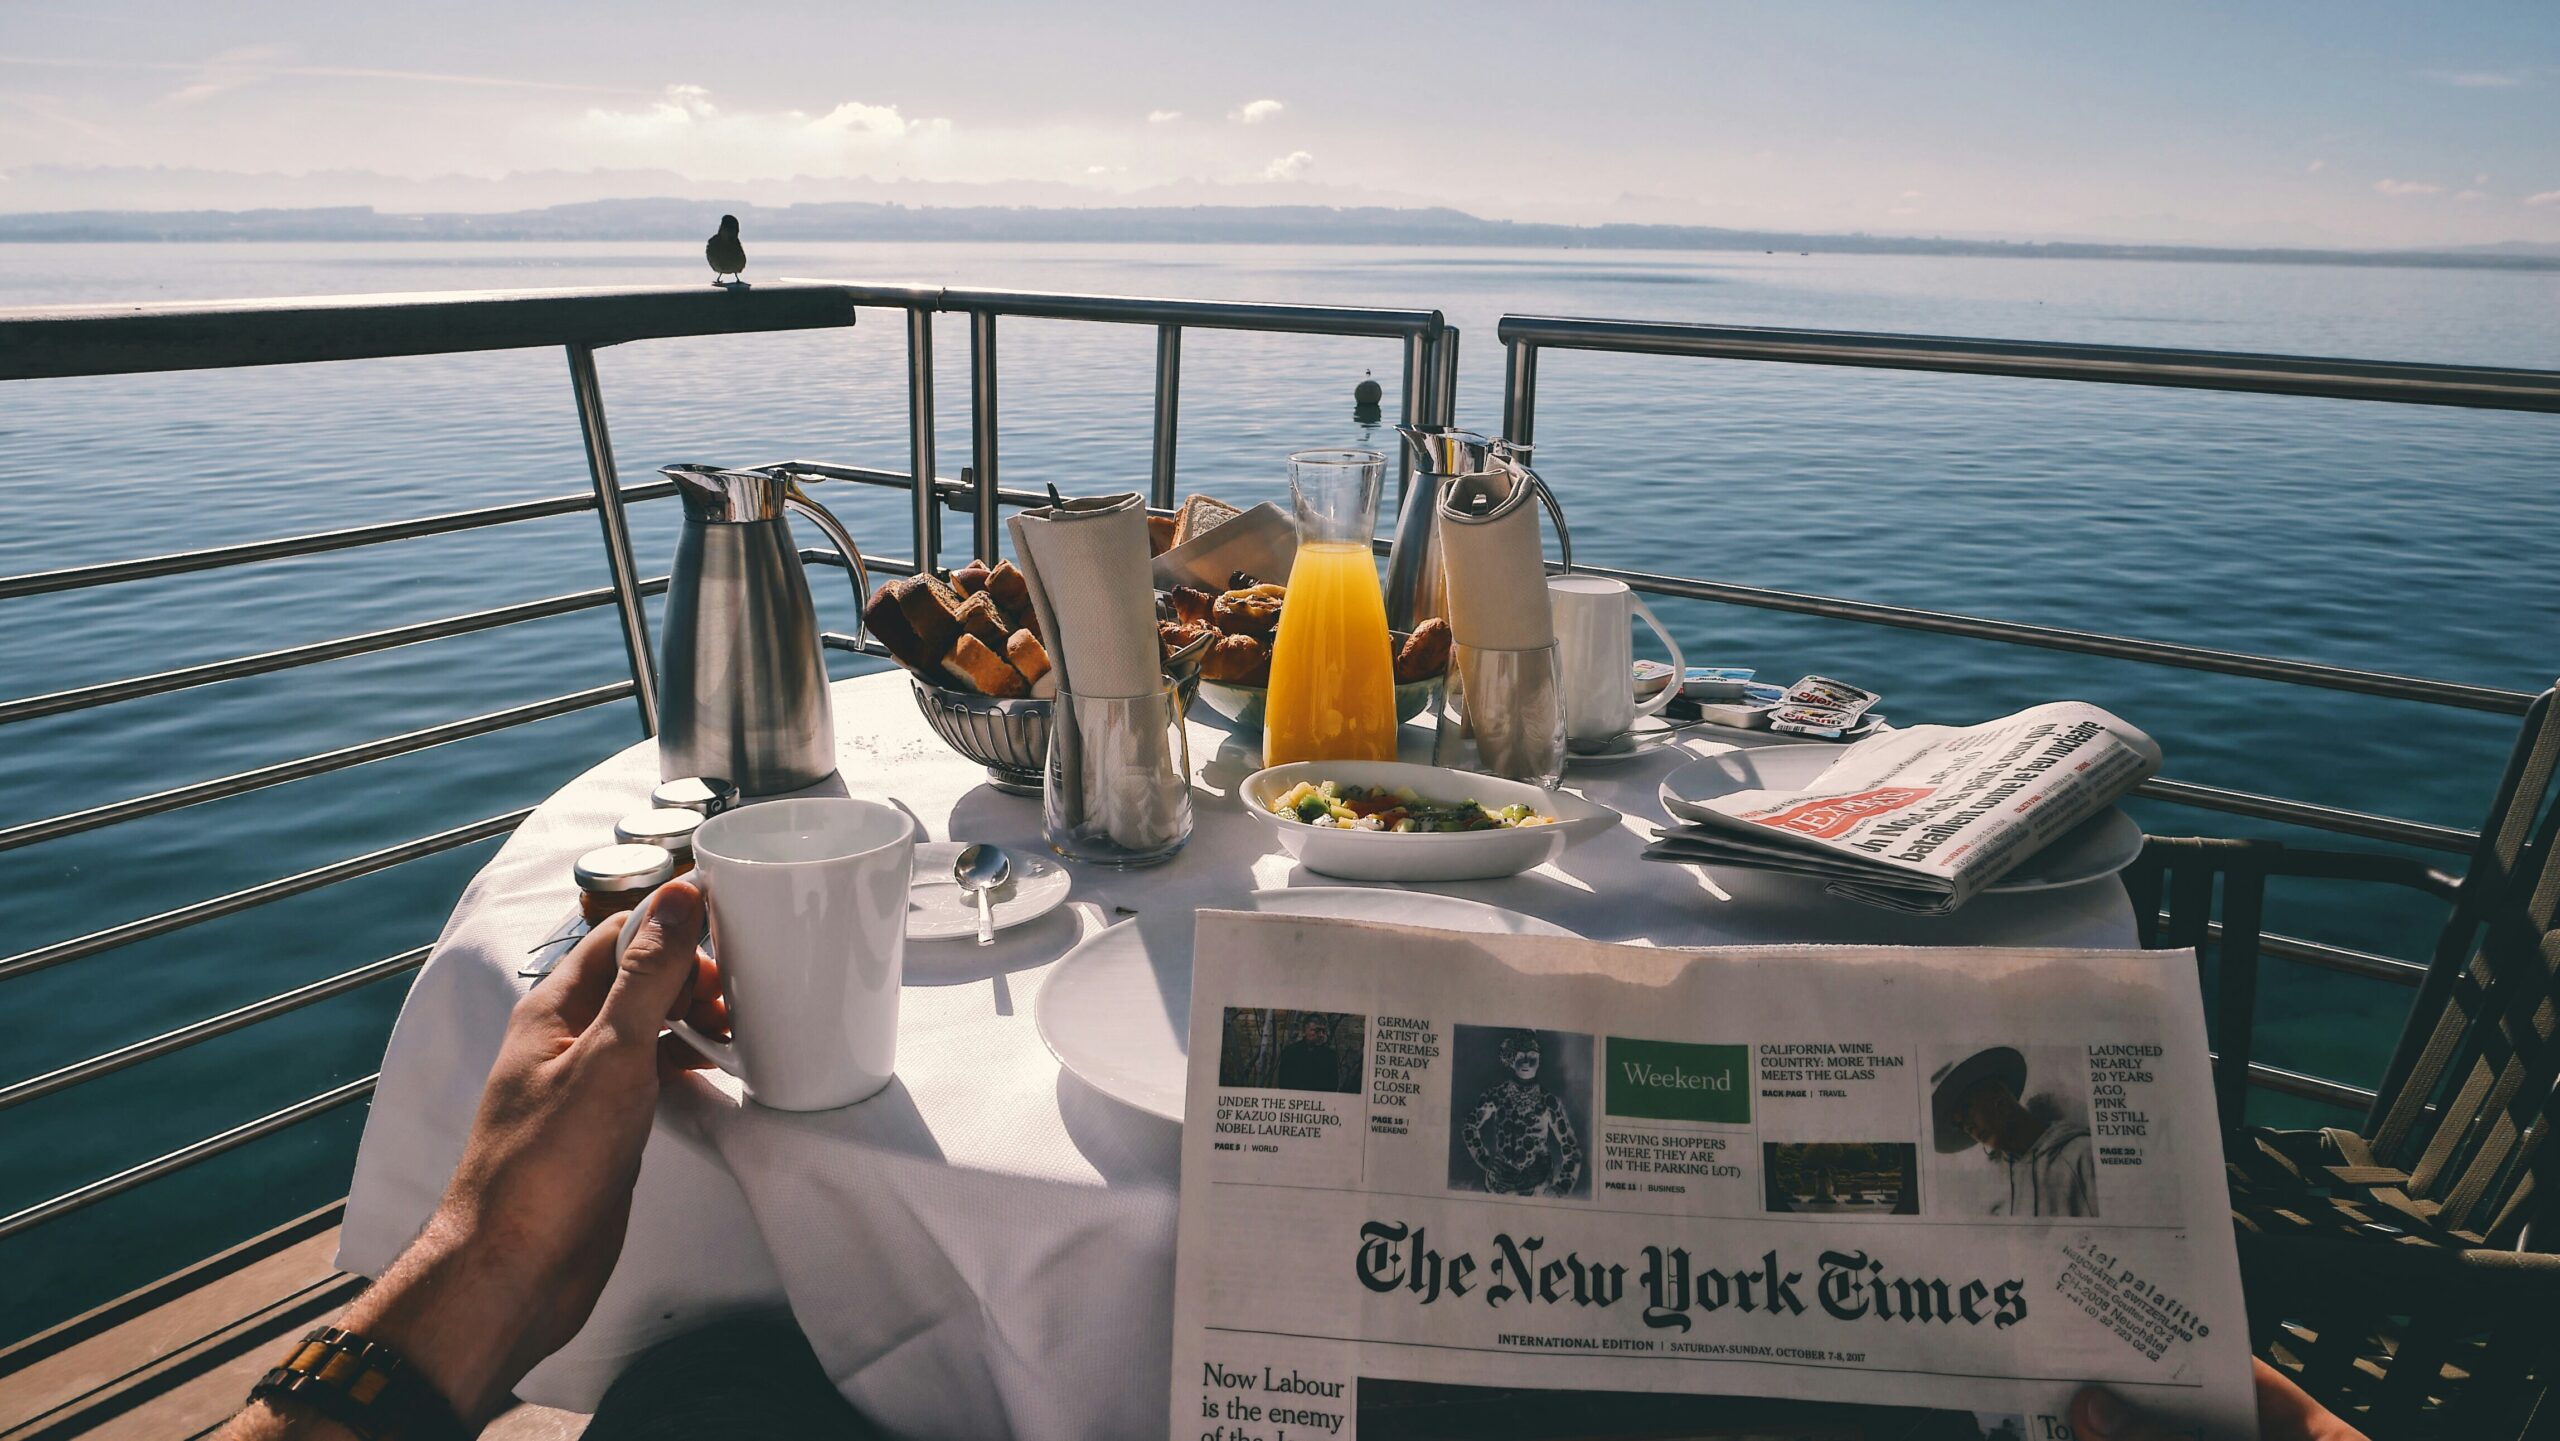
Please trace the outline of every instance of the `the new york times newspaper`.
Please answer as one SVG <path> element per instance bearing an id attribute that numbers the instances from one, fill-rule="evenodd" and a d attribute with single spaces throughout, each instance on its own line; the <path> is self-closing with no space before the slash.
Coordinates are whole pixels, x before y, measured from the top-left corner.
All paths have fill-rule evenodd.
<path id="1" fill-rule="evenodd" d="M 2202 1013 L 2191 953 L 1780 947 L 1685 952 L 1277 916 L 1203 912 L 1199 920 L 1182 1177 L 1170 1436 L 1215 1441 L 1801 1436 L 2065 1438 L 2068 1399 L 2083 1383 L 2102 1382 L 2212 1438 L 2253 1435 L 2249 1356 L 2210 1091 Z"/>
<path id="2" fill-rule="evenodd" d="M 1953 910 L 2022 862 L 2096 817 L 2160 767 L 2161 751 L 2147 734 L 2096 706 L 2064 701 L 1970 727 L 1923 726 L 1881 734 L 1847 747 L 1836 764 L 1803 791 L 1744 790 L 1701 803 L 1714 820 L 1666 829 L 1647 853 L 1649 858 L 1714 862 L 1821 876 L 1858 899 L 1929 914 Z"/>

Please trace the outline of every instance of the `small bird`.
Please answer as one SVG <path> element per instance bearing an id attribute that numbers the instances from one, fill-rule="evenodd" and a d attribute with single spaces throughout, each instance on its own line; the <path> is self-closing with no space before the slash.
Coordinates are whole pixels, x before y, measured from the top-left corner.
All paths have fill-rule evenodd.
<path id="1" fill-rule="evenodd" d="M 746 255 L 739 236 L 739 223 L 735 215 L 723 215 L 718 232 L 706 242 L 705 251 L 707 261 L 715 273 L 715 285 L 744 287 L 742 275 L 746 262 Z"/>

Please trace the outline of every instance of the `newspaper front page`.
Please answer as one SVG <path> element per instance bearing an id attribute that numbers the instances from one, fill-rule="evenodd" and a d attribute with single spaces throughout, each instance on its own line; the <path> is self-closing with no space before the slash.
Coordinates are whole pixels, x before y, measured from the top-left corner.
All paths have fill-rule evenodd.
<path id="1" fill-rule="evenodd" d="M 1598 1437 L 2066 1437 L 2069 1397 L 2096 1381 L 2209 1437 L 2254 1435 L 2249 1363 L 2192 953 L 1779 947 L 1686 952 L 1207 910 L 1199 916 L 1182 1173 L 1170 1436 L 1215 1441 Z"/>
<path id="2" fill-rule="evenodd" d="M 1664 830 L 1648 857 L 1728 863 L 1826 877 L 1836 890 L 1874 903 L 1925 913 L 1951 912 L 2025 860 L 2099 814 L 2161 767 L 2161 750 L 2147 734 L 2098 706 L 2059 701 L 1970 727 L 1922 726 L 1882 734 L 1849 746 L 1838 761 L 1801 792 L 1743 791 L 1698 803 L 1716 819 Z"/>

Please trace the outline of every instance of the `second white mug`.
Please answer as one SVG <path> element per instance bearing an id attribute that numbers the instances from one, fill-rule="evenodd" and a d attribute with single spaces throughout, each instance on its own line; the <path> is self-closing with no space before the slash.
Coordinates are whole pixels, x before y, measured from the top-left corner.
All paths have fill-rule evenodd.
<path id="1" fill-rule="evenodd" d="M 705 896 L 733 1036 L 727 1043 L 705 1036 L 678 1020 L 669 1030 L 744 1083 L 750 1099 L 773 1109 L 814 1112 L 849 1105 L 875 1095 L 892 1079 L 914 838 L 910 818 L 892 806 L 845 798 L 812 798 L 756 803 L 714 816 L 695 831 L 696 881 Z M 623 935 L 636 936 L 645 913 L 635 912 Z"/>
<path id="2" fill-rule="evenodd" d="M 1632 621 L 1641 617 L 1668 650 L 1675 677 L 1686 668 L 1680 648 L 1648 606 L 1624 582 L 1600 576 L 1567 573 L 1548 579 L 1554 621 L 1567 740 L 1582 747 L 1605 745 L 1625 734 L 1639 716 L 1658 713 L 1677 696 L 1678 686 L 1668 686 L 1639 705 L 1634 696 Z"/>

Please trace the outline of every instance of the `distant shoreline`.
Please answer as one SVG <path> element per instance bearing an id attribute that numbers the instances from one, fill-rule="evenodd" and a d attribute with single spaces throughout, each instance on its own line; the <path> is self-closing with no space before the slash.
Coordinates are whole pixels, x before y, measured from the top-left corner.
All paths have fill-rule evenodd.
<path id="1" fill-rule="evenodd" d="M 1451 209 L 1288 207 L 913 207 L 866 202 L 768 207 L 708 201 L 650 199 L 585 203 L 502 213 L 386 213 L 370 208 L 150 211 L 91 210 L 0 214 L 0 244 L 176 243 L 698 242 L 721 212 L 738 214 L 749 242 L 940 242 L 1168 244 L 1344 244 L 1633 252 L 1671 250 L 2116 260 L 2530 271 L 2560 271 L 2560 246 L 2487 247 L 2452 250 L 2376 250 L 1977 240 L 1934 237 L 1767 231 L 1672 225 L 1558 225 L 1486 220 Z"/>

